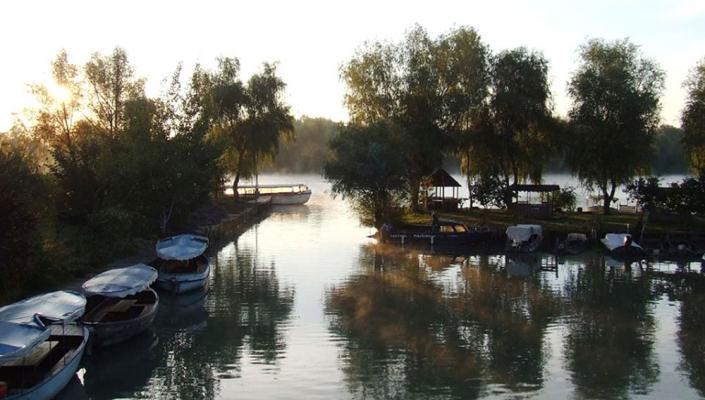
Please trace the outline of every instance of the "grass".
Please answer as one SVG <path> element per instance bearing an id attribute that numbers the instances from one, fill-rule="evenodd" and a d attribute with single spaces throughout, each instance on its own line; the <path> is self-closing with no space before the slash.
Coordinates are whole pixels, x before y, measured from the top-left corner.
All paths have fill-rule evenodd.
<path id="1" fill-rule="evenodd" d="M 439 218 L 455 220 L 471 225 L 487 226 L 494 229 L 503 230 L 511 225 L 520 224 L 538 224 L 543 226 L 544 230 L 559 233 L 579 232 L 588 233 L 594 230 L 600 237 L 609 232 L 625 232 L 632 231 L 639 226 L 641 216 L 637 214 L 618 214 L 608 215 L 570 212 L 556 214 L 552 219 L 542 219 L 519 217 L 505 210 L 483 209 L 474 209 L 438 213 Z M 681 221 L 647 221 L 645 233 L 658 235 L 665 234 L 705 234 L 705 217 L 691 217 Z M 403 222 L 415 224 L 431 224 L 431 212 L 410 212 L 404 215 Z"/>

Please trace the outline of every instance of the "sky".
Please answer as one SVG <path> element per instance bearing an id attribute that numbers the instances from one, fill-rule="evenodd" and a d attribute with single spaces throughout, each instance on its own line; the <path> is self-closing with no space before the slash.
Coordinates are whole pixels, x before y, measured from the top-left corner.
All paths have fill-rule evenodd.
<path id="1" fill-rule="evenodd" d="M 27 89 L 28 84 L 50 82 L 52 61 L 60 50 L 67 49 L 71 63 L 83 64 L 93 52 L 108 54 L 117 46 L 124 48 L 138 76 L 146 78 L 148 95 L 157 95 L 179 62 L 183 62 L 185 74 L 197 63 L 212 69 L 218 56 L 237 57 L 241 62 L 243 79 L 260 70 L 262 62 L 277 62 L 279 74 L 287 84 L 286 98 L 295 116 L 323 117 L 345 121 L 348 115 L 343 103 L 345 87 L 339 76 L 340 68 L 365 41 L 399 41 L 413 24 L 420 24 L 434 37 L 460 26 L 473 26 L 494 52 L 521 46 L 543 52 L 550 64 L 549 73 L 556 113 L 564 116 L 570 105 L 566 92 L 566 83 L 579 63 L 577 48 L 589 38 L 617 39 L 628 38 L 639 46 L 644 55 L 655 60 L 666 73 L 666 85 L 662 99 L 662 122 L 678 125 L 686 94 L 683 83 L 692 67 L 705 56 L 705 0 L 627 0 L 555 1 L 551 0 L 475 1 L 417 0 L 405 1 L 364 0 L 346 1 L 219 1 L 203 0 L 196 2 L 170 1 L 15 1 L 0 4 L 0 130 L 7 130 L 16 116 L 34 103 Z"/>

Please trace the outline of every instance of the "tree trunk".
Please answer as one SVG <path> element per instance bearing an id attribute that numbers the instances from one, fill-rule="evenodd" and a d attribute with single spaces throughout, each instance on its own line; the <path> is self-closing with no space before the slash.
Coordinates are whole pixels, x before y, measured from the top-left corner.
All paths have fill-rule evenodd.
<path id="1" fill-rule="evenodd" d="M 409 180 L 410 184 L 410 191 L 411 211 L 418 211 L 419 209 L 418 205 L 419 195 L 420 179 L 416 177 L 412 176 Z"/>
<path id="2" fill-rule="evenodd" d="M 239 195 L 237 189 L 239 184 L 240 176 L 240 170 L 239 167 L 235 175 L 233 183 L 233 197 L 235 201 L 237 201 L 239 197 Z"/>
<path id="3" fill-rule="evenodd" d="M 616 189 L 616 185 L 612 184 L 609 194 L 607 191 L 607 185 L 603 189 L 602 187 L 603 195 L 603 214 L 607 216 L 610 212 L 610 206 L 613 200 Z"/>

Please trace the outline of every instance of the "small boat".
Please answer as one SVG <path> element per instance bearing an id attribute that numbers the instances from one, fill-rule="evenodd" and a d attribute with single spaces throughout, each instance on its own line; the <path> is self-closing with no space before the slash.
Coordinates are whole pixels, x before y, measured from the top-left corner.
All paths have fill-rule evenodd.
<path id="1" fill-rule="evenodd" d="M 93 343 L 97 346 L 109 346 L 129 339 L 147 330 L 153 323 L 159 303 L 158 294 L 149 286 L 157 279 L 158 271 L 152 267 L 142 264 L 106 271 L 85 282 L 82 287 L 87 299 L 87 310 L 81 321 L 92 330 Z"/>
<path id="2" fill-rule="evenodd" d="M 465 245 L 488 241 L 494 237 L 494 233 L 487 229 L 472 227 L 472 228 L 462 223 L 448 220 L 439 220 L 435 226 L 419 225 L 404 225 L 397 227 L 388 224 L 382 227 L 381 234 L 383 240 L 398 242 L 402 244 L 413 243 L 417 243 L 433 245 L 444 245 L 448 246 L 461 245 Z"/>
<path id="3" fill-rule="evenodd" d="M 633 239 L 631 234 L 621 233 L 608 233 L 599 241 L 607 248 L 609 252 L 617 256 L 624 257 L 640 257 L 644 255 L 644 249 L 637 243 Z"/>
<path id="4" fill-rule="evenodd" d="M 524 252 L 533 252 L 541 246 L 543 240 L 542 227 L 541 225 L 527 224 L 521 224 L 508 227 L 506 231 L 507 241 L 507 251 Z"/>
<path id="5" fill-rule="evenodd" d="M 158 270 L 157 285 L 162 289 L 176 293 L 181 293 L 205 287 L 210 270 L 208 259 L 203 254 L 208 247 L 209 242 L 206 237 L 190 234 L 184 234 L 160 240 L 156 246 L 158 258 L 152 265 Z"/>
<path id="6" fill-rule="evenodd" d="M 271 196 L 271 204 L 276 205 L 298 205 L 305 204 L 310 198 L 312 193 L 309 187 L 304 184 L 280 184 L 278 185 L 246 185 L 238 186 L 237 190 L 239 199 L 246 201 L 262 196 Z"/>
<path id="7" fill-rule="evenodd" d="M 588 243 L 587 235 L 580 233 L 569 233 L 564 241 L 559 242 L 556 251 L 557 253 L 562 254 L 576 255 L 586 250 Z"/>
<path id="8" fill-rule="evenodd" d="M 3 400 L 36 399 L 41 400 L 54 398 L 74 377 L 84 353 L 89 336 L 88 329 L 77 324 L 76 320 L 82 316 L 86 305 L 86 299 L 80 293 L 68 291 L 59 291 L 38 296 L 0 308 L 0 379 L 4 393 Z"/>

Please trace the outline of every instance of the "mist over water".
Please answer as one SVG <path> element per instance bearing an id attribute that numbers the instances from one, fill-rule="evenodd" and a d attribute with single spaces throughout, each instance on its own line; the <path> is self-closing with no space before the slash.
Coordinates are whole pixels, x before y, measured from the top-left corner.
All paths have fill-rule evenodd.
<path id="1" fill-rule="evenodd" d="M 161 295 L 160 311 L 153 331 L 123 345 L 88 356 L 80 375 L 91 398 L 275 399 L 388 398 L 448 399 L 537 397 L 542 398 L 697 398 L 705 395 L 704 293 L 649 272 L 700 271 L 700 262 L 661 263 L 627 266 L 596 252 L 566 259 L 546 254 L 511 256 L 473 251 L 437 251 L 381 245 L 366 237 L 373 231 L 361 225 L 344 200 L 330 198 L 328 184 L 315 175 L 261 176 L 260 183 L 306 183 L 315 193 L 306 206 L 274 208 L 268 216 L 240 236 L 213 243 L 210 253 L 212 271 L 206 291 L 179 296 Z"/>

